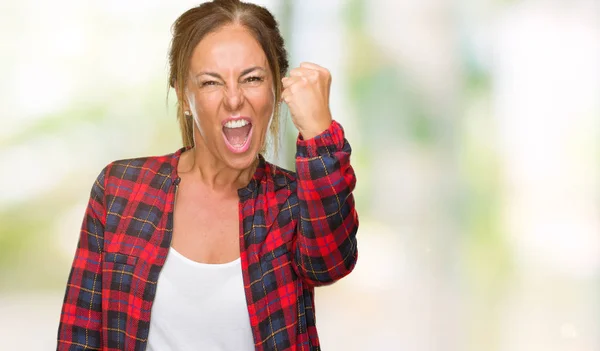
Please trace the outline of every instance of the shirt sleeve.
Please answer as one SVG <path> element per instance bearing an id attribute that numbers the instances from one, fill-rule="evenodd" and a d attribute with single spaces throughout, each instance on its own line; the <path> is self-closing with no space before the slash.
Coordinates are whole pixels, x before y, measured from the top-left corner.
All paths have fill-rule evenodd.
<path id="1" fill-rule="evenodd" d="M 100 350 L 102 346 L 102 304 L 101 300 L 102 280 L 101 260 L 104 236 L 105 218 L 105 174 L 108 167 L 106 167 L 97 178 L 92 187 L 89 202 L 84 217 L 73 263 L 68 279 L 58 330 L 57 351 L 76 350 Z"/>
<path id="2" fill-rule="evenodd" d="M 334 120 L 328 129 L 316 137 L 306 140 L 299 136 L 297 142 L 296 165 L 300 214 L 297 233 L 294 245 L 294 268 L 297 274 L 310 284 L 314 286 L 330 284 L 347 275 L 353 270 L 357 260 L 357 246 L 356 235 L 358 228 L 358 218 L 352 193 L 356 183 L 356 177 L 350 162 L 351 149 L 340 124 Z"/>

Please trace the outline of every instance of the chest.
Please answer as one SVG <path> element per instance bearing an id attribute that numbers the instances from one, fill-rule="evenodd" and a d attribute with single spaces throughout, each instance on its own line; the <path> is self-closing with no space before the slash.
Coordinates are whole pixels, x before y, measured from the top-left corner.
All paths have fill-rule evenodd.
<path id="1" fill-rule="evenodd" d="M 245 296 L 240 258 L 225 264 L 216 265 L 193 262 L 171 248 L 161 272 L 153 304 L 147 350 L 213 350 L 222 349 L 243 351 L 255 349 Z"/>
<path id="2" fill-rule="evenodd" d="M 302 283 L 296 276 L 289 261 L 299 214 L 298 197 L 285 193 L 264 194 L 260 192 L 251 197 L 233 197 L 229 199 L 204 197 L 175 187 L 176 183 L 162 197 L 149 193 L 144 194 L 144 203 L 134 202 L 124 205 L 111 193 L 107 199 L 107 213 L 110 217 L 105 235 L 105 249 L 115 254 L 105 256 L 102 268 L 103 291 L 102 296 L 104 330 L 118 331 L 110 334 L 116 349 L 131 350 L 143 350 L 139 340 L 147 340 L 153 305 L 157 296 L 157 281 L 162 274 L 166 258 L 170 255 L 168 246 L 172 246 L 187 257 L 197 262 L 212 263 L 230 263 L 240 257 L 243 288 L 251 323 L 252 332 L 256 340 L 265 343 L 277 332 L 288 336 L 284 340 L 294 345 L 296 341 L 296 332 L 303 336 L 297 341 L 307 346 L 306 333 L 313 324 L 312 309 L 312 291 L 304 290 Z M 123 291 L 129 292 L 127 300 L 123 299 Z M 228 288 L 226 290 L 239 292 L 239 288 Z M 279 351 L 286 348 L 278 344 Z M 267 320 L 273 323 L 259 323 Z M 135 339 L 126 335 L 136 335 Z M 285 294 L 284 300 L 279 294 Z"/>
<path id="3" fill-rule="evenodd" d="M 211 263 L 224 263 L 229 262 L 239 257 L 240 252 L 239 237 L 240 230 L 239 223 L 239 200 L 235 194 L 214 194 L 189 186 L 181 185 L 177 190 L 175 196 L 175 204 L 173 212 L 173 236 L 171 245 L 186 257 L 196 262 Z"/>

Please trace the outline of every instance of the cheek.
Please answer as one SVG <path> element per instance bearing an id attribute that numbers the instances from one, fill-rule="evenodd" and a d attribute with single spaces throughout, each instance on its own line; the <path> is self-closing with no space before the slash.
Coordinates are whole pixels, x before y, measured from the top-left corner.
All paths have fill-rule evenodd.
<path id="1" fill-rule="evenodd" d="M 193 116 L 194 124 L 202 138 L 207 139 L 206 130 L 210 130 L 211 118 L 211 105 L 215 105 L 215 94 L 200 94 L 196 94 L 188 98 L 188 103 Z"/>
<path id="2" fill-rule="evenodd" d="M 190 107 L 194 114 L 194 118 L 200 129 L 201 124 L 208 128 L 207 123 L 211 123 L 216 117 L 216 112 L 220 103 L 222 99 L 222 94 L 217 91 L 205 93 L 197 93 L 194 97 L 194 99 L 190 99 Z"/>
<path id="3" fill-rule="evenodd" d="M 248 89 L 245 93 L 246 99 L 250 101 L 255 110 L 259 115 L 262 121 L 267 122 L 270 118 L 274 110 L 274 95 L 271 90 L 262 88 L 264 89 L 258 89 L 252 90 Z"/>
<path id="4" fill-rule="evenodd" d="M 195 103 L 194 109 L 199 113 L 210 115 L 214 114 L 218 107 L 218 106 L 223 99 L 223 93 L 218 90 L 207 92 L 201 93 L 197 93 L 195 96 L 196 105 Z"/>

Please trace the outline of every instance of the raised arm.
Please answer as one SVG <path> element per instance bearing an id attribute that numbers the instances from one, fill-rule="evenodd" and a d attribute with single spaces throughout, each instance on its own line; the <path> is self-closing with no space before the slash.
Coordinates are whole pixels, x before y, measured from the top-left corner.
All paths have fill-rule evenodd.
<path id="1" fill-rule="evenodd" d="M 295 269 L 297 274 L 310 284 L 314 286 L 330 284 L 350 273 L 354 268 L 357 258 L 357 248 L 356 235 L 358 227 L 358 217 L 356 212 L 352 193 L 356 182 L 355 174 L 350 164 L 351 148 L 344 136 L 343 128 L 334 120 L 329 128 L 313 138 L 305 140 L 299 137 L 297 144 L 296 165 L 300 214 L 296 239 L 294 245 Z"/>
<path id="2" fill-rule="evenodd" d="M 102 288 L 101 257 L 103 244 L 105 221 L 105 203 L 104 199 L 106 167 L 97 178 L 92 187 L 89 201 L 82 225 L 79 240 L 67 285 L 58 328 L 57 350 L 62 351 L 71 350 L 100 350 L 102 346 L 102 336 L 101 329 L 102 325 L 101 292 Z"/>

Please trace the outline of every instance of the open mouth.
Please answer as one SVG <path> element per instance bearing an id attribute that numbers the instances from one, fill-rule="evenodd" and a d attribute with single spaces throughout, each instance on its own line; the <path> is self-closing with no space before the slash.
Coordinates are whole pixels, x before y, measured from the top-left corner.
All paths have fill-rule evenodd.
<path id="1" fill-rule="evenodd" d="M 246 119 L 241 118 L 230 120 L 224 124 L 222 129 L 225 142 L 229 150 L 235 153 L 241 153 L 246 151 L 249 147 L 252 134 L 252 123 Z"/>

